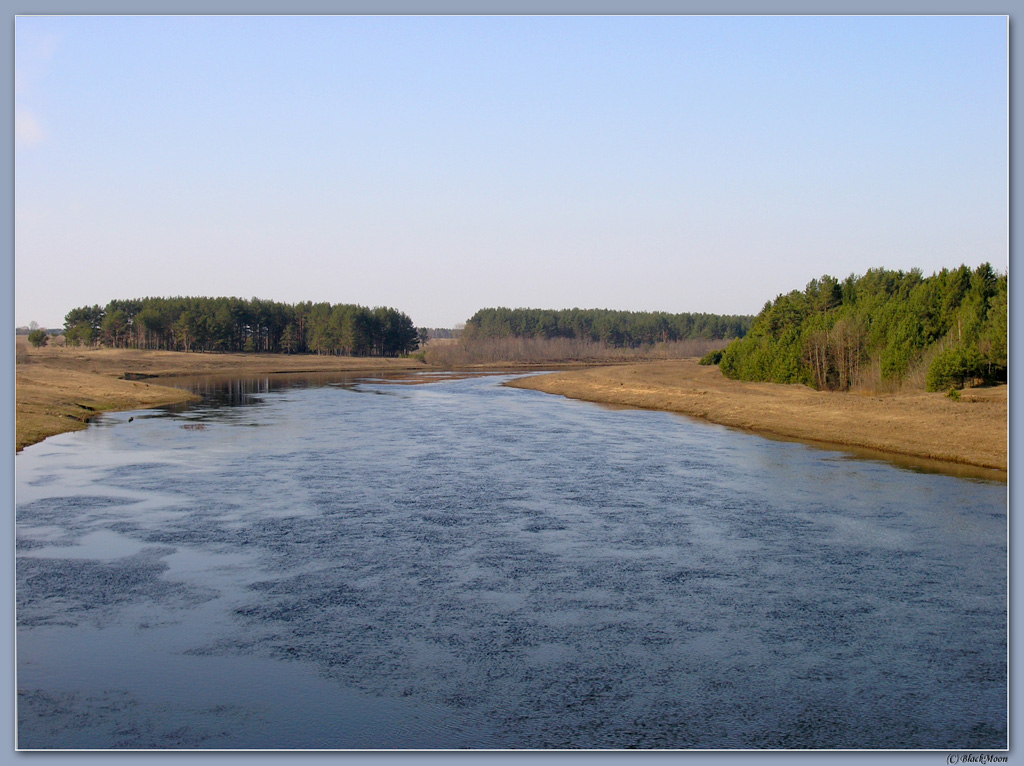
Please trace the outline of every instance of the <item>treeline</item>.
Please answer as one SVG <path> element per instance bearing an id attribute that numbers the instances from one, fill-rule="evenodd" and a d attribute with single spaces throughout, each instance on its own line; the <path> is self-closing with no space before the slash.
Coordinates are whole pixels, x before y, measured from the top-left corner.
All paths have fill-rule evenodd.
<path id="1" fill-rule="evenodd" d="M 460 327 L 454 328 L 419 328 L 420 336 L 422 340 L 430 340 L 441 339 L 446 340 L 457 339 L 461 337 L 462 331 Z"/>
<path id="2" fill-rule="evenodd" d="M 595 309 L 583 310 L 579 309 L 559 310 L 487 308 L 476 312 L 466 323 L 463 336 L 471 339 L 504 338 L 532 338 L 543 339 L 566 338 L 602 344 L 614 348 L 634 348 L 691 339 L 728 339 L 743 337 L 751 326 L 752 317 L 696 313 L 632 312 Z"/>
<path id="3" fill-rule="evenodd" d="M 853 387 L 895 388 L 908 382 L 921 383 L 930 391 L 959 388 L 970 383 L 1006 381 L 1007 372 L 1008 278 L 986 263 L 973 270 L 965 266 L 924 277 L 918 268 L 909 272 L 874 269 L 859 277 L 852 275 L 841 282 L 828 275 L 810 282 L 803 292 L 794 291 L 765 304 L 746 336 L 728 345 L 719 363 L 725 376 L 743 380 L 806 384 L 819 389 L 847 390 Z"/>
<path id="4" fill-rule="evenodd" d="M 75 308 L 65 316 L 64 335 L 68 345 L 104 345 L 109 347 L 185 351 L 284 353 L 308 353 L 361 356 L 396 356 L 414 351 L 419 347 L 419 334 L 407 314 L 386 307 L 368 308 L 357 305 L 303 302 L 294 305 L 259 299 L 188 297 L 113 300 L 104 307 L 98 305 Z"/>

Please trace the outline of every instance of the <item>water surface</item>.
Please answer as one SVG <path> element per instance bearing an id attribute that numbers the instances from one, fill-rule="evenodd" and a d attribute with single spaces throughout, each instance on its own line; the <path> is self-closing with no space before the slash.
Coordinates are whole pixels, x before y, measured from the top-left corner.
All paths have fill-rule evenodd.
<path id="1" fill-rule="evenodd" d="M 85 431 L 53 437 L 17 456 L 18 745 L 29 748 L 873 748 L 989 749 L 1006 747 L 1006 484 L 917 471 L 793 443 L 773 441 L 661 412 L 615 410 L 503 386 L 490 376 L 409 386 L 346 379 L 276 387 L 271 379 L 207 389 L 207 403 L 184 410 L 122 413 L 101 417 Z"/>

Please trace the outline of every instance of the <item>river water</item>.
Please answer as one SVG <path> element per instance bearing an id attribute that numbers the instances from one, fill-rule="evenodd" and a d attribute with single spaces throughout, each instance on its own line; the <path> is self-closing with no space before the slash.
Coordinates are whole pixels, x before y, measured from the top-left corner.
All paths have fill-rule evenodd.
<path id="1" fill-rule="evenodd" d="M 1007 508 L 1005 483 L 928 473 L 793 443 L 774 441 L 666 413 L 612 409 L 501 385 L 502 377 L 446 379 L 416 386 L 381 380 L 255 381 L 201 385 L 207 401 L 188 410 L 106 414 L 83 432 L 56 436 L 16 457 L 18 745 L 22 748 L 780 748 L 991 749 L 1007 744 Z"/>

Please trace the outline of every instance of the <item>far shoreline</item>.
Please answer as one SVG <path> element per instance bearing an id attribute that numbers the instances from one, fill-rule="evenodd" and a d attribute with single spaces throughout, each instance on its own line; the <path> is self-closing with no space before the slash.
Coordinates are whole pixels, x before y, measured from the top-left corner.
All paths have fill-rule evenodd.
<path id="1" fill-rule="evenodd" d="M 1007 386 L 966 390 L 958 403 L 939 393 L 912 392 L 882 395 L 822 392 L 802 386 L 743 382 L 726 379 L 717 367 L 699 365 L 696 360 L 656 360 L 622 363 L 572 361 L 536 363 L 492 363 L 445 370 L 411 358 L 394 358 L 267 354 L 219 354 L 55 347 L 21 350 L 16 368 L 16 451 L 56 434 L 83 429 L 94 416 L 107 412 L 185 405 L 200 398 L 179 385 L 189 378 L 351 374 L 460 373 L 465 374 L 553 372 L 516 378 L 504 384 L 614 406 L 668 411 L 765 436 L 946 473 L 1008 481 Z"/>

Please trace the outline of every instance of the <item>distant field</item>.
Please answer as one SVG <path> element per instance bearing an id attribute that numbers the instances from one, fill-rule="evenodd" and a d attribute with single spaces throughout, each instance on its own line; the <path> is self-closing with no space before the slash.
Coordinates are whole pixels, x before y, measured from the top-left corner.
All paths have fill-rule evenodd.
<path id="1" fill-rule="evenodd" d="M 473 365 L 494 365 L 508 362 L 533 365 L 574 363 L 606 364 L 700 357 L 712 350 L 722 349 L 729 343 L 729 339 L 688 339 L 655 343 L 635 348 L 620 347 L 578 338 L 538 338 L 509 336 L 494 338 L 468 338 L 445 340 L 431 340 L 424 348 L 426 362 L 437 367 L 457 367 Z"/>

